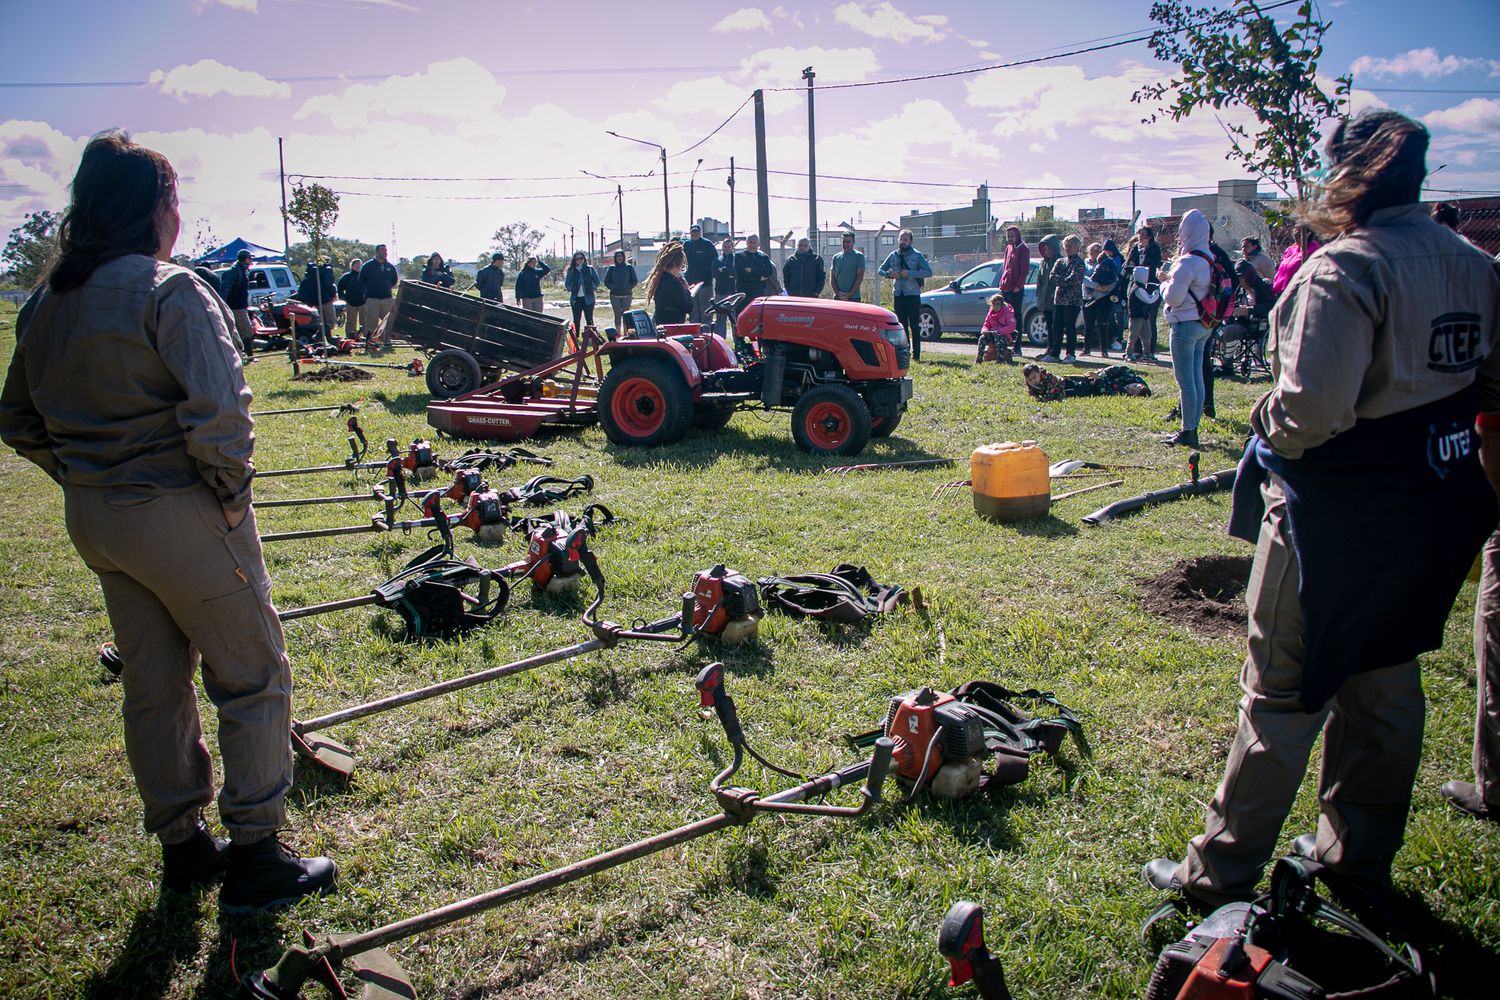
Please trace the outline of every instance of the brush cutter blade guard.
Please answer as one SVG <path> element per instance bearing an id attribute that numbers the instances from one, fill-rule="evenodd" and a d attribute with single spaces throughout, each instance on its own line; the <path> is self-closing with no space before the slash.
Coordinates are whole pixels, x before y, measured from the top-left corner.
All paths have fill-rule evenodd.
<path id="1" fill-rule="evenodd" d="M 300 723 L 294 722 L 291 734 L 291 745 L 297 754 L 325 771 L 344 779 L 351 777 L 355 767 L 354 752 L 345 745 L 317 733 L 304 733 L 299 730 Z"/>

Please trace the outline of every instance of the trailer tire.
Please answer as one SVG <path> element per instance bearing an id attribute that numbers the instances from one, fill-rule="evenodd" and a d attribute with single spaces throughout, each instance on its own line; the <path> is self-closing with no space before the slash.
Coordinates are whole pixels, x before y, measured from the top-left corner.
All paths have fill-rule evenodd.
<path id="1" fill-rule="evenodd" d="M 601 423 L 607 438 L 613 443 L 621 445 L 650 446 L 674 443 L 683 437 L 694 419 L 692 395 L 675 364 L 657 358 L 631 357 L 615 362 L 601 385 L 598 398 Z"/>
<path id="2" fill-rule="evenodd" d="M 816 387 L 804 394 L 793 409 L 792 426 L 794 440 L 801 450 L 822 455 L 858 455 L 871 437 L 871 414 L 863 399 L 852 389 L 843 385 L 833 384 Z"/>
<path id="3" fill-rule="evenodd" d="M 479 362 L 469 352 L 459 349 L 446 349 L 437 353 L 426 367 L 425 374 L 426 386 L 434 399 L 451 399 L 479 388 L 483 383 Z"/>
<path id="4" fill-rule="evenodd" d="M 872 417 L 871 436 L 877 438 L 887 438 L 896 430 L 904 416 L 904 412 L 888 417 Z"/>

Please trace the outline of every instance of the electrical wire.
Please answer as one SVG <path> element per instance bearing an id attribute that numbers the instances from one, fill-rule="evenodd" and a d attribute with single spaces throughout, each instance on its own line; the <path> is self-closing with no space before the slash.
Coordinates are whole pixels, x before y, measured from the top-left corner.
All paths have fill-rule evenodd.
<path id="1" fill-rule="evenodd" d="M 583 181 L 587 179 L 576 175 L 500 177 L 416 176 L 382 175 L 322 175 L 302 173 L 287 173 L 287 179 L 322 180 L 394 181 L 405 182 L 463 182 L 467 183 L 553 181 Z M 645 173 L 597 175 L 605 179 L 639 179 L 652 176 L 654 172 Z"/>
<path id="2" fill-rule="evenodd" d="M 674 153 L 664 153 L 668 158 L 685 154 L 694 150 L 705 143 L 730 123 L 755 96 L 752 92 L 726 119 L 696 143 Z"/>

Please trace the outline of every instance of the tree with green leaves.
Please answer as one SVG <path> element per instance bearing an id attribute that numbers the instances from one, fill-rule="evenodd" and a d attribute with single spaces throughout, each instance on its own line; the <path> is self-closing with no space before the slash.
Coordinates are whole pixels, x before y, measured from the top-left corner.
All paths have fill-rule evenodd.
<path id="1" fill-rule="evenodd" d="M 0 256 L 7 265 L 11 281 L 28 291 L 44 279 L 57 250 L 57 231 L 61 218 L 58 214 L 44 210 L 28 214 L 20 226 L 12 230 Z"/>
<path id="2" fill-rule="evenodd" d="M 525 222 L 513 222 L 496 230 L 491 240 L 491 252 L 501 253 L 508 268 L 518 270 L 524 263 L 527 258 L 536 254 L 544 238 L 544 233 L 533 228 Z"/>
<path id="3" fill-rule="evenodd" d="M 1179 76 L 1138 89 L 1132 101 L 1158 105 L 1145 124 L 1166 117 L 1176 122 L 1204 109 L 1244 108 L 1255 117 L 1255 126 L 1220 121 L 1231 143 L 1225 159 L 1236 160 L 1290 197 L 1307 198 L 1307 174 L 1319 165 L 1317 146 L 1326 121 L 1347 117 L 1351 76 L 1333 79 L 1331 89 L 1318 79 L 1318 62 L 1323 54 L 1323 38 L 1333 23 L 1315 18 L 1310 0 L 1298 5 L 1289 23 L 1280 26 L 1258 0 L 1235 0 L 1229 8 L 1195 7 L 1178 0 L 1159 0 L 1151 6 L 1150 19 L 1159 26 L 1148 42 L 1155 58 L 1181 67 Z"/>
<path id="4" fill-rule="evenodd" d="M 337 194 L 328 188 L 315 183 L 311 184 L 297 184 L 294 188 L 290 202 L 283 212 L 288 222 L 306 237 L 315 257 L 323 252 L 323 244 L 328 232 L 337 220 L 339 212 L 339 200 Z"/>

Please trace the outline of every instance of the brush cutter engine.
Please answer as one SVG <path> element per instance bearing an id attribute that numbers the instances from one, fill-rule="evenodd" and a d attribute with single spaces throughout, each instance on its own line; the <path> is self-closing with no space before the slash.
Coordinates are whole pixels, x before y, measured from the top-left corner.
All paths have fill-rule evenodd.
<path id="1" fill-rule="evenodd" d="M 478 489 L 468 494 L 468 507 L 458 523 L 470 529 L 481 542 L 500 542 L 512 529 L 506 506 L 495 489 Z M 462 476 L 469 472 L 477 479 L 478 470 L 464 470 L 457 475 Z"/>
<path id="2" fill-rule="evenodd" d="M 454 482 L 443 494 L 445 498 L 455 501 L 465 501 L 483 488 L 482 474 L 479 469 L 465 468 L 460 468 L 454 471 Z"/>
<path id="3" fill-rule="evenodd" d="M 758 589 L 753 581 L 719 563 L 711 569 L 695 574 L 691 594 L 684 594 L 684 604 L 691 602 L 691 621 L 693 634 L 711 636 L 726 644 L 735 645 L 749 640 L 757 634 L 761 610 Z"/>
<path id="4" fill-rule="evenodd" d="M 415 480 L 422 481 L 435 477 L 438 470 L 431 443 L 424 439 L 417 439 L 412 442 L 402 464 Z"/>
<path id="5" fill-rule="evenodd" d="M 588 529 L 581 525 L 569 531 L 552 522 L 545 522 L 534 527 L 529 536 L 526 557 L 504 569 L 507 574 L 519 578 L 529 578 L 536 589 L 551 594 L 558 594 L 578 589 L 583 579 L 585 570 L 583 559 L 587 541 Z"/>
<path id="6" fill-rule="evenodd" d="M 912 794 L 924 789 L 942 798 L 962 798 L 979 789 L 986 753 L 984 723 L 979 713 L 950 694 L 924 688 L 892 697 L 882 730 L 895 744 L 893 757 L 898 777 L 912 788 Z"/>

